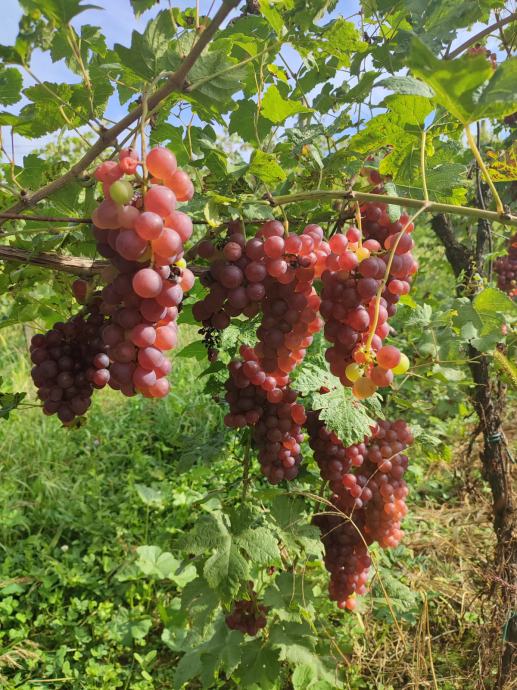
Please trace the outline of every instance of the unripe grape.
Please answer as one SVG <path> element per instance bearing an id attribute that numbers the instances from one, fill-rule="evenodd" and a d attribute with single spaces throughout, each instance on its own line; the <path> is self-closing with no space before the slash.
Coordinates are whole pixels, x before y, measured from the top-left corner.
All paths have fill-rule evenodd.
<path id="1" fill-rule="evenodd" d="M 356 252 L 355 252 L 360 263 L 361 262 L 369 258 L 370 256 L 370 252 L 366 247 L 362 247 L 362 246 L 357 248 Z"/>
<path id="2" fill-rule="evenodd" d="M 355 381 L 352 388 L 352 392 L 355 397 L 360 400 L 365 399 L 369 397 L 375 393 L 377 387 L 374 382 L 370 379 L 365 377 L 361 377 Z"/>
<path id="3" fill-rule="evenodd" d="M 362 375 L 362 367 L 355 363 L 351 363 L 346 367 L 345 371 L 345 375 L 349 381 L 353 383 L 359 379 Z"/>
<path id="4" fill-rule="evenodd" d="M 410 362 L 408 358 L 404 353 L 400 353 L 400 360 L 398 364 L 391 370 L 395 375 L 399 375 L 403 374 L 407 372 L 410 366 Z"/>
<path id="5" fill-rule="evenodd" d="M 126 180 L 119 180 L 112 183 L 109 190 L 110 196 L 111 198 L 116 204 L 121 205 L 128 204 L 133 197 L 133 188 L 130 182 Z"/>

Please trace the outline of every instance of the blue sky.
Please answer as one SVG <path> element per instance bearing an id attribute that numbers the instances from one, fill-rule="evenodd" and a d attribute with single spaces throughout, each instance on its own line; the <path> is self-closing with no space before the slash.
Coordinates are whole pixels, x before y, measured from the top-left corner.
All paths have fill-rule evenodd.
<path id="1" fill-rule="evenodd" d="M 115 42 L 130 45 L 132 30 L 142 31 L 147 22 L 158 10 L 169 4 L 164 0 L 154 9 L 148 11 L 137 20 L 134 16 L 129 0 L 90 0 L 89 4 L 94 4 L 103 9 L 90 9 L 76 17 L 73 22 L 77 30 L 82 24 L 90 24 L 102 27 L 110 48 Z M 39 79 L 56 82 L 67 82 L 79 81 L 79 77 L 70 72 L 63 61 L 53 63 L 48 54 L 38 50 L 34 52 L 31 67 L 32 71 Z M 2 21 L 0 25 L 0 44 L 12 44 L 17 36 L 18 23 L 22 13 L 18 0 L 2 0 Z M 14 138 L 17 161 L 24 155 L 48 141 L 56 138 L 57 132 L 37 140 L 30 140 L 19 137 Z M 339 0 L 333 16 L 340 15 L 358 22 L 359 0 Z M 109 101 L 106 115 L 113 120 L 119 119 L 126 112 L 126 108 L 118 103 L 118 99 L 115 94 Z M 195 0 L 174 0 L 173 5 L 182 9 L 193 6 Z M 282 51 L 291 64 L 298 57 L 287 45 Z M 211 0 L 200 0 L 200 12 L 207 12 L 212 4 Z M 30 77 L 24 76 L 26 86 L 32 83 Z M 459 36 L 458 42 L 462 41 L 466 32 Z M 216 9 L 219 5 L 219 0 L 213 4 Z"/>
<path id="2" fill-rule="evenodd" d="M 97 5 L 100 9 L 89 9 L 77 16 L 72 22 L 77 30 L 83 23 L 102 27 L 108 44 L 111 48 L 114 43 L 131 44 L 131 31 L 142 31 L 151 17 L 169 4 L 166 0 L 162 0 L 156 7 L 146 12 L 139 18 L 135 18 L 129 0 L 90 0 L 87 4 Z M 48 53 L 36 49 L 31 62 L 31 70 L 39 79 L 52 82 L 79 82 L 80 78 L 68 70 L 64 61 L 53 63 Z M 2 0 L 2 21 L 0 25 L 0 43 L 8 45 L 14 43 L 18 32 L 18 25 L 22 12 L 18 0 Z M 58 137 L 56 132 L 36 140 L 15 136 L 15 150 L 17 163 L 25 154 Z M 358 12 L 359 0 L 340 0 L 334 14 L 349 17 Z M 116 93 L 109 101 L 106 116 L 114 121 L 119 119 L 126 113 L 126 106 L 120 106 Z M 299 56 L 286 45 L 282 51 L 292 66 Z M 194 0 L 174 0 L 173 6 L 185 9 L 194 5 Z M 207 12 L 212 4 L 211 0 L 200 0 L 200 13 Z M 28 75 L 24 75 L 25 86 L 34 83 Z M 213 15 L 220 3 L 216 0 L 211 15 Z M 24 101 L 9 110 L 21 109 Z"/>

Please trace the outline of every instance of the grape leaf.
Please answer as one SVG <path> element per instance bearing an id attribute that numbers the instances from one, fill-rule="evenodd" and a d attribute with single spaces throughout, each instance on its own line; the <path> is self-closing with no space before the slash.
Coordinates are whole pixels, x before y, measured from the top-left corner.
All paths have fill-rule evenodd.
<path id="1" fill-rule="evenodd" d="M 282 37 L 286 32 L 286 28 L 284 22 L 280 13 L 275 9 L 271 0 L 259 0 L 261 14 L 271 26 L 277 35 Z"/>
<path id="2" fill-rule="evenodd" d="M 154 6 L 159 3 L 159 0 L 130 0 L 135 16 L 138 17 L 146 11 Z"/>
<path id="3" fill-rule="evenodd" d="M 24 6 L 26 10 L 32 9 L 39 11 L 48 18 L 60 25 L 64 25 L 68 23 L 75 17 L 85 11 L 91 9 L 102 10 L 103 8 L 97 5 L 88 4 L 84 5 L 82 0 L 24 0 Z"/>
<path id="4" fill-rule="evenodd" d="M 306 113 L 313 112 L 311 108 L 306 107 L 302 103 L 284 98 L 276 85 L 271 85 L 268 89 L 262 100 L 261 114 L 265 118 L 276 124 L 282 123 L 289 117 L 299 113 Z"/>
<path id="5" fill-rule="evenodd" d="M 350 389 L 344 388 L 338 378 L 331 374 L 323 357 L 319 355 L 304 364 L 303 370 L 295 377 L 294 384 L 303 395 L 310 396 L 312 410 L 320 410 L 320 419 L 332 430 L 336 433 L 346 446 L 362 441 L 365 435 L 369 435 L 371 426 L 377 418 L 382 416 L 378 396 L 374 395 L 366 402 L 360 402 L 353 397 Z M 326 388 L 330 391 L 326 393 L 319 393 L 321 388 Z"/>
<path id="6" fill-rule="evenodd" d="M 275 155 L 273 154 L 266 153 L 260 150 L 256 150 L 253 155 L 248 170 L 249 172 L 254 175 L 267 184 L 274 186 L 279 182 L 285 180 L 287 176 L 284 170 L 278 163 Z"/>
<path id="7" fill-rule="evenodd" d="M 466 55 L 454 60 L 439 60 L 419 38 L 413 37 L 409 56 L 407 62 L 414 74 L 424 80 L 435 92 L 435 100 L 465 125 L 485 117 L 503 117 L 517 110 L 517 96 L 515 90 L 515 83 L 517 76 L 517 58 L 512 58 L 507 60 L 494 72 L 490 63 L 484 55 Z"/>
<path id="8" fill-rule="evenodd" d="M 190 71 L 188 76 L 190 84 L 188 92 L 192 99 L 199 102 L 219 114 L 235 106 L 232 95 L 242 89 L 242 84 L 247 72 L 247 66 L 239 64 L 237 60 L 229 58 L 224 51 L 212 51 L 202 56 L 194 65 Z"/>
<path id="9" fill-rule="evenodd" d="M 261 688 L 261 690 L 272 690 L 272 688 L 277 687 L 277 681 L 281 674 L 281 669 L 278 652 L 273 649 L 269 645 L 264 646 L 261 640 L 257 639 L 248 644 L 244 645 L 242 649 L 242 661 L 236 673 L 242 683 L 241 687 L 255 686 Z"/>
<path id="10" fill-rule="evenodd" d="M 0 67 L 0 104 L 7 105 L 12 105 L 21 99 L 21 91 L 23 83 L 22 76 L 18 69 L 14 67 L 7 68 L 5 67 Z"/>
<path id="11" fill-rule="evenodd" d="M 355 24 L 340 17 L 323 29 L 321 37 L 322 41 L 319 47 L 325 52 L 337 58 L 341 67 L 348 67 L 350 64 L 350 56 L 352 52 L 360 52 L 366 48 L 367 44 L 361 40 L 361 36 Z"/>

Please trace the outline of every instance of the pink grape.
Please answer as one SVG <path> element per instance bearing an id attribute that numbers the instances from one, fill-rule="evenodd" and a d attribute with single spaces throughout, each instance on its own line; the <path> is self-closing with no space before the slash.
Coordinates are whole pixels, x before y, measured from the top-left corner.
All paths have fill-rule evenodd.
<path id="1" fill-rule="evenodd" d="M 135 260 L 139 258 L 144 254 L 148 247 L 148 242 L 140 237 L 137 233 L 132 230 L 125 230 L 119 232 L 116 239 L 116 250 L 125 260 Z"/>
<path id="2" fill-rule="evenodd" d="M 401 354 L 399 350 L 394 346 L 390 345 L 384 345 L 377 353 L 377 362 L 379 366 L 385 369 L 392 369 L 396 367 L 399 363 L 401 358 Z"/>
<path id="3" fill-rule="evenodd" d="M 132 283 L 133 288 L 136 294 L 144 298 L 150 298 L 155 297 L 161 292 L 163 284 L 161 276 L 151 268 L 142 268 L 134 275 Z"/>
<path id="4" fill-rule="evenodd" d="M 152 325 L 140 323 L 133 328 L 130 335 L 131 340 L 137 347 L 141 348 L 154 345 L 156 338 L 156 330 Z"/>
<path id="5" fill-rule="evenodd" d="M 173 192 L 169 188 L 162 185 L 152 185 L 144 196 L 144 204 L 145 210 L 153 212 L 164 218 L 170 215 L 175 208 L 176 202 L 176 198 Z"/>
<path id="6" fill-rule="evenodd" d="M 139 214 L 134 223 L 134 230 L 142 239 L 149 240 L 155 240 L 159 238 L 162 233 L 164 226 L 163 219 L 157 214 L 150 211 L 144 211 L 143 213 Z"/>
<path id="7" fill-rule="evenodd" d="M 155 384 L 157 379 L 155 371 L 152 369 L 148 369 L 138 366 L 135 370 L 132 377 L 133 384 L 140 389 L 145 389 Z"/>
<path id="8" fill-rule="evenodd" d="M 165 227 L 159 237 L 152 242 L 153 251 L 164 257 L 176 255 L 182 249 L 182 242 L 178 233 L 170 228 Z"/>
<path id="9" fill-rule="evenodd" d="M 165 224 L 175 230 L 180 237 L 183 243 L 187 242 L 191 238 L 193 231 L 193 225 L 192 221 L 188 215 L 180 211 L 174 210 L 165 220 Z"/>
<path id="10" fill-rule="evenodd" d="M 175 348 L 177 344 L 177 334 L 175 329 L 170 326 L 161 326 L 156 329 L 156 339 L 155 343 L 156 347 L 162 350 L 167 350 Z"/>
<path id="11" fill-rule="evenodd" d="M 165 180 L 165 184 L 173 191 L 178 201 L 189 201 L 193 196 L 194 192 L 194 188 L 191 180 L 187 173 L 181 170 L 176 170 L 176 172 Z"/>
<path id="12" fill-rule="evenodd" d="M 158 366 L 162 363 L 164 357 L 161 351 L 158 348 L 150 346 L 152 347 L 141 348 L 138 353 L 138 361 L 139 365 L 145 369 L 153 369 Z"/>
<path id="13" fill-rule="evenodd" d="M 134 229 L 136 220 L 140 215 L 140 213 L 136 207 L 129 205 L 125 205 L 118 208 L 118 221 L 121 228 L 126 229 Z"/>
<path id="14" fill-rule="evenodd" d="M 94 211 L 92 215 L 92 219 L 95 226 L 102 229 L 109 230 L 114 230 L 119 228 L 119 224 L 118 215 L 119 207 L 112 199 L 104 199 L 101 203 Z"/>
<path id="15" fill-rule="evenodd" d="M 152 149 L 146 156 L 146 164 L 149 171 L 153 176 L 163 180 L 173 175 L 177 168 L 176 156 L 167 148 L 158 146 Z"/>
<path id="16" fill-rule="evenodd" d="M 166 396 L 170 390 L 170 386 L 169 382 L 166 378 L 162 377 L 157 379 L 155 383 L 151 386 L 149 386 L 149 391 L 152 397 L 157 398 L 162 398 Z"/>

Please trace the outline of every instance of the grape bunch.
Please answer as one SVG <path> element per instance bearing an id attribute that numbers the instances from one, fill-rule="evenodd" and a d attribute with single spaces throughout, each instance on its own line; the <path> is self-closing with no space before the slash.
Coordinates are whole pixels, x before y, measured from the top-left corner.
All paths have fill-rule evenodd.
<path id="1" fill-rule="evenodd" d="M 410 235 L 414 227 L 405 213 L 394 222 L 388 217 L 386 204 L 368 203 L 361 207 L 362 221 L 362 233 L 354 225 L 344 234 L 336 234 L 330 240 L 331 254 L 327 259 L 327 270 L 323 271 L 320 313 L 325 322 L 324 331 L 325 337 L 331 344 L 325 354 L 333 374 L 339 377 L 343 385 L 351 387 L 355 397 L 362 399 L 371 396 L 378 387 L 390 386 L 394 375 L 405 373 L 410 365 L 407 357 L 392 346 L 382 346 L 390 330 L 388 319 L 396 312 L 396 304 L 400 297 L 409 292 L 411 276 L 417 271 L 417 264 L 411 253 L 413 241 Z"/>
<path id="2" fill-rule="evenodd" d="M 509 241 L 507 255 L 497 258 L 494 264 L 494 269 L 497 274 L 497 284 L 500 289 L 512 297 L 517 297 L 517 233 Z"/>
<path id="3" fill-rule="evenodd" d="M 308 226 L 301 237 L 292 232 L 284 239 L 284 226 L 278 221 L 267 221 L 258 230 L 255 236 L 247 240 L 239 223 L 229 223 L 227 236 L 220 241 L 206 239 L 197 244 L 196 251 L 199 257 L 209 261 L 209 266 L 199 279 L 209 290 L 209 294 L 193 306 L 194 317 L 206 327 L 222 330 L 228 326 L 231 318 L 243 314 L 251 318 L 261 311 L 262 302 L 267 296 L 271 287 L 276 284 L 288 285 L 295 280 L 309 282 L 314 278 L 314 266 L 318 257 L 313 251 L 316 240 L 309 234 L 316 232 L 317 242 L 321 242 L 323 231 L 317 226 Z"/>
<path id="4" fill-rule="evenodd" d="M 318 413 L 312 411 L 307 414 L 306 428 L 309 435 L 309 442 L 323 479 L 328 480 L 332 494 L 330 500 L 333 508 L 314 517 L 314 523 L 320 528 L 325 549 L 325 564 L 331 575 L 329 589 L 330 599 L 337 601 L 339 607 L 352 610 L 356 605 L 355 594 L 365 594 L 370 560 L 367 547 L 375 541 L 383 548 L 394 548 L 402 538 L 401 521 L 407 512 L 405 500 L 409 491 L 403 477 L 409 460 L 403 452 L 413 441 L 411 431 L 403 420 L 393 422 L 381 421 L 372 429 L 372 434 L 362 442 L 346 448 L 335 433 L 326 428 Z"/>
<path id="5" fill-rule="evenodd" d="M 238 630 L 245 634 L 252 636 L 257 635 L 258 631 L 264 628 L 267 623 L 267 617 L 268 608 L 258 602 L 256 594 L 251 586 L 249 589 L 250 599 L 243 599 L 234 601 L 232 610 L 225 618 L 226 625 L 232 630 Z"/>
<path id="6" fill-rule="evenodd" d="M 306 419 L 304 406 L 296 402 L 298 393 L 290 388 L 287 381 L 281 388 L 275 387 L 268 391 L 262 387 L 268 377 L 272 380 L 271 386 L 279 383 L 261 371 L 253 347 L 241 346 L 240 353 L 244 360 L 234 360 L 228 365 L 229 377 L 225 384 L 226 392 L 225 398 L 231 410 L 225 417 L 224 422 L 230 428 L 252 427 L 252 439 L 257 450 L 262 473 L 271 484 L 277 484 L 283 480 L 292 480 L 297 476 L 301 458 L 302 426 Z"/>
<path id="7" fill-rule="evenodd" d="M 31 371 L 32 380 L 37 388 L 37 396 L 43 403 L 43 412 L 47 415 L 56 414 L 64 425 L 70 425 L 76 416 L 82 416 L 90 406 L 92 395 L 95 389 L 103 388 L 110 381 L 109 362 L 105 347 L 99 335 L 105 319 L 99 309 L 101 299 L 97 296 L 84 312 L 72 317 L 68 322 L 58 322 L 46 333 L 35 334 L 31 339 L 30 356 L 34 366 Z"/>
<path id="8" fill-rule="evenodd" d="M 110 281 L 101 292 L 101 311 L 108 319 L 102 330 L 101 336 L 109 358 L 110 386 L 129 397 L 138 392 L 147 397 L 162 398 L 170 391 L 167 377 L 172 365 L 163 352 L 176 347 L 178 338 L 176 321 L 184 293 L 191 289 L 195 275 L 185 266 L 183 245 L 192 235 L 192 220 L 176 208 L 176 202 L 191 199 L 193 192 L 192 183 L 184 171 L 178 170 L 173 152 L 158 146 L 147 153 L 145 165 L 152 177 L 149 186 L 139 193 L 125 176 L 133 174 L 140 163 L 135 152 L 130 149 L 120 152 L 119 162 L 106 161 L 97 168 L 95 176 L 103 185 L 105 198 L 93 213 L 93 231 L 99 253 L 111 262 L 113 269 L 108 275 Z"/>

